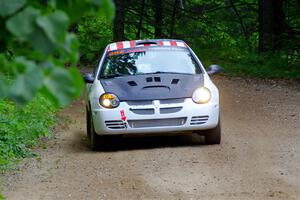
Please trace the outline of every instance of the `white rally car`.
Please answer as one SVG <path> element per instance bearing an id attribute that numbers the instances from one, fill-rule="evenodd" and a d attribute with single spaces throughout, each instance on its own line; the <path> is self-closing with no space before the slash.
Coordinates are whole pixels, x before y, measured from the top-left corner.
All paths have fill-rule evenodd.
<path id="1" fill-rule="evenodd" d="M 198 58 L 189 46 L 184 42 L 180 40 L 173 40 L 160 39 L 156 40 L 142 40 L 118 42 L 110 44 L 107 46 L 101 59 L 93 74 L 85 74 L 84 79 L 86 83 L 86 98 L 87 132 L 92 149 L 97 149 L 108 135 L 141 134 L 151 133 L 180 132 L 194 132 L 205 136 L 205 140 L 207 144 L 219 144 L 221 139 L 219 95 L 218 88 L 214 85 L 209 76 L 220 71 L 220 67 L 216 65 L 211 65 L 207 72 Z"/>

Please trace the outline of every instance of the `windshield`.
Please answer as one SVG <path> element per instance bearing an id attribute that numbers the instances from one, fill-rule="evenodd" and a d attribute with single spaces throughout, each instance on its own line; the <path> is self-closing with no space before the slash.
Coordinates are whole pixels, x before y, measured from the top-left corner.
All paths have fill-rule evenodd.
<path id="1" fill-rule="evenodd" d="M 138 48 L 114 52 L 109 53 L 102 68 L 100 78 L 110 78 L 118 76 L 130 75 L 134 75 L 154 73 L 169 73 L 192 74 L 200 74 L 201 70 L 198 64 L 194 58 L 191 54 L 188 49 L 182 48 L 155 47 L 154 47 L 150 47 L 146 48 Z"/>

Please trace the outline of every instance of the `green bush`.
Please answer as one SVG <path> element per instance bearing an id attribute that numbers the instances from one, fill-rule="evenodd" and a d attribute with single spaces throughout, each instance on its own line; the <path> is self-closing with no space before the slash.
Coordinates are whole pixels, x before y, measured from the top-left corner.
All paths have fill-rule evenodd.
<path id="1" fill-rule="evenodd" d="M 50 137 L 50 130 L 56 121 L 56 112 L 58 108 L 53 105 L 49 100 L 39 94 L 34 100 L 27 105 L 23 107 L 21 107 L 12 102 L 8 100 L 0 99 L 0 170 L 3 170 L 7 168 L 12 166 L 15 162 L 23 158 L 33 156 L 34 154 L 32 148 L 36 146 L 39 142 L 39 137 Z"/>
<path id="2" fill-rule="evenodd" d="M 291 62 L 287 57 L 287 56 L 279 53 L 271 55 L 260 55 L 256 53 L 250 53 L 240 50 L 236 48 L 216 48 L 202 49 L 196 48 L 195 51 L 200 58 L 203 63 L 205 67 L 207 67 L 212 64 L 218 64 L 222 66 L 224 70 L 224 73 L 231 75 L 243 75 L 256 77 L 269 78 L 283 78 L 300 79 L 299 57 Z"/>
<path id="3" fill-rule="evenodd" d="M 112 22 L 107 16 L 103 15 L 101 16 L 89 15 L 83 17 L 78 25 L 78 33 L 77 33 L 80 44 L 81 59 L 82 61 L 91 62 L 98 60 L 99 55 L 103 52 L 102 51 L 110 41 L 112 41 L 113 30 L 112 26 Z"/>

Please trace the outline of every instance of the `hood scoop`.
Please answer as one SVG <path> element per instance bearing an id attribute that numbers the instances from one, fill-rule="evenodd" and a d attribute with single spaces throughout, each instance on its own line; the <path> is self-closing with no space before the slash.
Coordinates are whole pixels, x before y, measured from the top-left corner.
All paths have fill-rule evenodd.
<path id="1" fill-rule="evenodd" d="M 186 74 L 160 74 L 151 76 L 147 75 L 127 76 L 108 79 L 99 79 L 102 85 L 105 92 L 109 92 L 114 94 L 118 96 L 121 101 L 148 100 L 161 100 L 166 99 L 187 98 L 191 97 L 195 89 L 204 85 L 203 74 L 192 75 Z"/>
<path id="2" fill-rule="evenodd" d="M 134 81 L 129 81 L 127 82 L 129 86 L 137 86 L 137 83 Z"/>
<path id="3" fill-rule="evenodd" d="M 146 86 L 141 89 L 139 93 L 143 96 L 149 96 L 151 95 L 155 97 L 156 96 L 161 96 L 162 94 L 166 94 L 170 93 L 170 88 L 167 86 L 157 85 L 154 85 L 150 86 Z"/>
<path id="4" fill-rule="evenodd" d="M 161 78 L 159 77 L 147 77 L 146 80 L 146 82 L 161 82 Z"/>
<path id="5" fill-rule="evenodd" d="M 158 89 L 162 88 L 170 90 L 171 89 L 167 86 L 157 85 L 154 85 L 150 86 L 146 86 L 141 89 Z"/>
<path id="6" fill-rule="evenodd" d="M 179 80 L 180 79 L 173 79 L 171 83 L 172 84 L 178 84 Z"/>

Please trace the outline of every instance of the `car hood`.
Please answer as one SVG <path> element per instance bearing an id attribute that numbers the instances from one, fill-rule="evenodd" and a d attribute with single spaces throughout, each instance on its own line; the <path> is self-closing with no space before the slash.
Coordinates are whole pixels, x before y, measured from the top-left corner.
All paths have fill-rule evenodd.
<path id="1" fill-rule="evenodd" d="M 193 92 L 198 88 L 204 86 L 204 78 L 203 74 L 192 75 L 188 74 L 154 74 L 150 75 L 149 74 L 145 75 L 127 76 L 106 79 L 99 79 L 105 91 L 117 95 L 120 101 L 151 100 L 171 99 L 180 98 L 185 98 L 192 97 Z"/>

